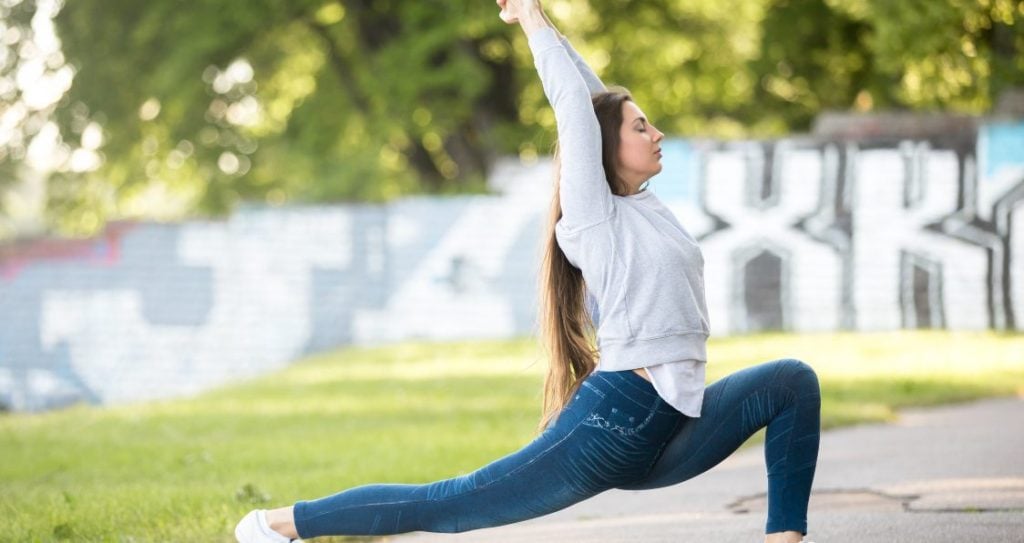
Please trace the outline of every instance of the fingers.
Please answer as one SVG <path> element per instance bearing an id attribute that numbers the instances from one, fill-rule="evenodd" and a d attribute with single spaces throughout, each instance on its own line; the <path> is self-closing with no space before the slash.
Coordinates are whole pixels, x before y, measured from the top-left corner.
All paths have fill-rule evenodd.
<path id="1" fill-rule="evenodd" d="M 502 11 L 498 14 L 500 19 L 507 24 L 514 24 L 518 22 L 517 5 L 516 0 L 513 0 L 512 5 L 508 5 L 508 0 L 496 0 L 496 3 Z"/>

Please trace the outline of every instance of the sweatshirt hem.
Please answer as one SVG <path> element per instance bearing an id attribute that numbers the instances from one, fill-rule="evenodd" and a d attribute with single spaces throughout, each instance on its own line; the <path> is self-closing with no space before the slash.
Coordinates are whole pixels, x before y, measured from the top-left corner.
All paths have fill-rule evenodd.
<path id="1" fill-rule="evenodd" d="M 706 342 L 709 334 L 701 332 L 692 332 L 669 335 L 645 340 L 630 340 L 615 342 L 599 340 L 599 349 L 600 353 L 599 368 L 610 371 L 627 370 L 688 359 L 706 362 Z"/>

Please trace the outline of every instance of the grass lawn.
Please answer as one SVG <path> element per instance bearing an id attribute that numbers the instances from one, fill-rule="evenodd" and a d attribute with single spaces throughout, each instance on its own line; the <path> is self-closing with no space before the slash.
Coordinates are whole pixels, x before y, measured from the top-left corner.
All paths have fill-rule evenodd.
<path id="1" fill-rule="evenodd" d="M 531 441 L 538 416 L 545 359 L 536 338 L 448 343 L 409 343 L 379 348 L 353 348 L 306 358 L 275 374 L 184 399 L 103 408 L 79 406 L 51 413 L 0 415 L 0 541 L 232 541 L 233 524 L 249 509 L 276 507 L 372 482 L 422 483 L 466 473 Z M 893 419 L 898 407 L 955 402 L 990 396 L 1024 394 L 1024 334 L 930 332 L 861 334 L 761 335 L 712 340 L 709 344 L 708 384 L 738 369 L 777 358 L 800 358 L 816 368 L 822 387 L 822 428 Z M 370 538 L 324 538 L 319 541 L 366 541 Z M 763 428 L 745 446 L 763 441 Z"/>

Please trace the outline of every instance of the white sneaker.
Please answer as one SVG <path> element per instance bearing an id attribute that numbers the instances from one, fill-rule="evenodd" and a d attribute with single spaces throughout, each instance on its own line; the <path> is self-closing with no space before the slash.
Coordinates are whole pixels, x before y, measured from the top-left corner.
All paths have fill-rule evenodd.
<path id="1" fill-rule="evenodd" d="M 270 528 L 265 516 L 266 510 L 260 509 L 250 511 L 240 520 L 235 529 L 235 537 L 239 543 L 289 543 L 293 541 L 301 543 L 299 539 L 292 540 L 285 536 L 278 533 Z"/>

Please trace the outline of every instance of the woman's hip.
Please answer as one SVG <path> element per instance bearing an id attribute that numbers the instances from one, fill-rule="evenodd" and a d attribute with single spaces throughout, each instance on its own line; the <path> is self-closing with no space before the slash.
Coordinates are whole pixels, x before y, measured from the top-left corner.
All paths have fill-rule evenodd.
<path id="1" fill-rule="evenodd" d="M 566 444 L 565 469 L 574 476 L 573 484 L 584 492 L 600 491 L 644 476 L 651 468 L 685 417 L 661 399 L 651 383 L 629 370 L 613 372 L 595 372 L 585 378 L 550 430 L 556 435 L 568 432 L 570 438 Z"/>

